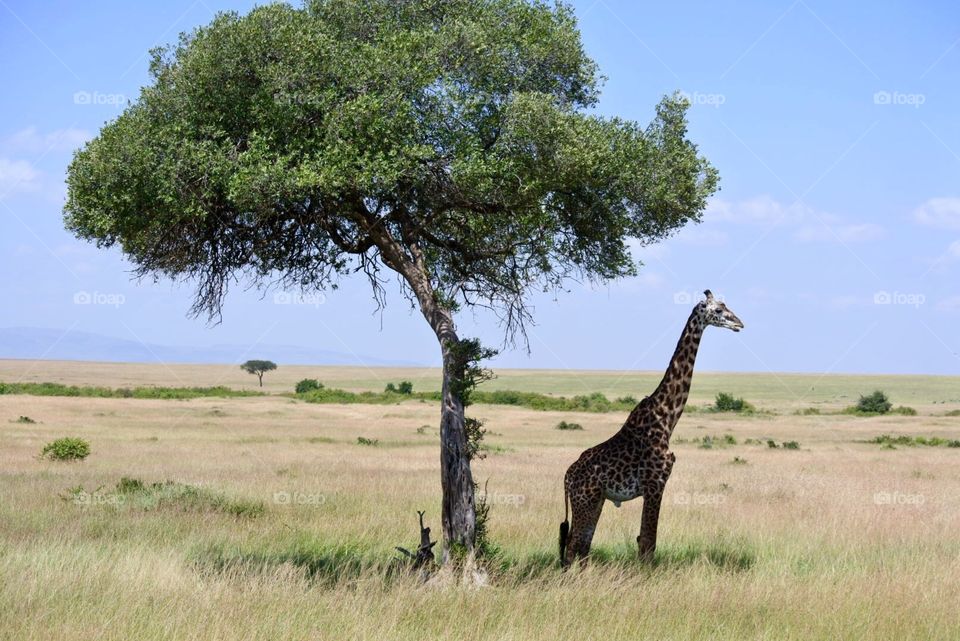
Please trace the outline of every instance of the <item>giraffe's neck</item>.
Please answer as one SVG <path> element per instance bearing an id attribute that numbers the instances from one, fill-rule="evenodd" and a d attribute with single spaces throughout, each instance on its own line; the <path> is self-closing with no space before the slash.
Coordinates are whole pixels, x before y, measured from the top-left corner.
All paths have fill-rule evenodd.
<path id="1" fill-rule="evenodd" d="M 672 358 L 660 383 L 648 400 L 648 407 L 655 408 L 664 419 L 665 427 L 671 434 L 683 411 L 687 401 L 699 345 L 705 328 L 696 309 L 687 321 Z"/>

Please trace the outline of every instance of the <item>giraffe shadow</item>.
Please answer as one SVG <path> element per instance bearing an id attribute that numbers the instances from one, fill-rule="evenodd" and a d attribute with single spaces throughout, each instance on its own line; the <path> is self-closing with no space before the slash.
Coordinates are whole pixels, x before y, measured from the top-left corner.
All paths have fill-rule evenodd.
<path id="1" fill-rule="evenodd" d="M 710 540 L 694 540 L 675 543 L 660 543 L 651 562 L 639 560 L 636 545 L 598 546 L 592 549 L 590 555 L 590 562 L 601 565 L 613 565 L 621 567 L 636 567 L 659 571 L 666 571 L 695 566 L 730 572 L 742 572 L 750 570 L 756 562 L 756 553 L 747 543 L 740 541 Z"/>

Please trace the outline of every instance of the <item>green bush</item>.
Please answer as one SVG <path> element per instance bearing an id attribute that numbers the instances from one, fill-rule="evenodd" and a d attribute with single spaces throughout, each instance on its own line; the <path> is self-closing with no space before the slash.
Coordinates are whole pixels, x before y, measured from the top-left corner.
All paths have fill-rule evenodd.
<path id="1" fill-rule="evenodd" d="M 44 446 L 40 456 L 54 460 L 66 461 L 75 460 L 84 460 L 90 453 L 90 447 L 88 442 L 80 438 L 66 437 L 56 440 Z"/>
<path id="2" fill-rule="evenodd" d="M 787 441 L 782 443 L 782 447 L 785 449 L 797 450 L 801 448 L 797 441 Z"/>
<path id="3" fill-rule="evenodd" d="M 620 397 L 614 401 L 619 404 L 630 405 L 636 405 L 638 402 L 636 398 L 631 395 Z"/>
<path id="4" fill-rule="evenodd" d="M 892 406 L 886 394 L 882 390 L 877 390 L 870 394 L 865 396 L 860 396 L 859 400 L 856 406 L 856 410 L 861 413 L 880 414 L 884 414 L 890 411 Z"/>
<path id="5" fill-rule="evenodd" d="M 37 422 L 28 416 L 19 416 L 14 423 L 25 424 L 34 424 Z"/>
<path id="6" fill-rule="evenodd" d="M 303 379 L 296 384 L 295 388 L 296 394 L 301 394 L 325 388 L 317 379 Z"/>
<path id="7" fill-rule="evenodd" d="M 409 395 L 413 395 L 413 385 L 411 381 L 402 381 L 395 385 L 393 382 L 387 384 L 384 391 L 386 393 Z"/>
<path id="8" fill-rule="evenodd" d="M 724 412 L 740 412 L 749 411 L 754 408 L 742 398 L 735 398 L 731 395 L 723 392 L 717 394 L 714 407 L 715 411 Z"/>
<path id="9" fill-rule="evenodd" d="M 903 435 L 893 436 L 885 434 L 866 441 L 870 443 L 878 444 L 887 449 L 895 449 L 896 445 L 909 446 L 918 446 L 960 448 L 960 440 L 945 439 L 940 437 L 911 436 Z"/>
<path id="10" fill-rule="evenodd" d="M 555 428 L 559 430 L 584 430 L 581 424 L 573 422 L 568 422 L 564 420 L 558 423 Z"/>
<path id="11" fill-rule="evenodd" d="M 375 446 L 379 445 L 379 439 L 372 439 L 361 436 L 357 438 L 357 443 L 360 445 L 371 446 Z"/>
<path id="12" fill-rule="evenodd" d="M 891 410 L 891 413 L 907 416 L 915 416 L 919 413 L 914 408 L 905 406 L 899 406 Z"/>

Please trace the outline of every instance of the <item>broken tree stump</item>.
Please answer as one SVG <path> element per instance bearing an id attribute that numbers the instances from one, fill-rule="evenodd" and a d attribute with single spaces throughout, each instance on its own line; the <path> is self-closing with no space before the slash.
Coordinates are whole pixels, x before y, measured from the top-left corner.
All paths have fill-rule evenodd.
<path id="1" fill-rule="evenodd" d="M 430 528 L 424 526 L 424 511 L 417 511 L 419 517 L 420 531 L 420 543 L 415 554 L 402 547 L 395 547 L 398 551 L 404 554 L 407 558 L 412 560 L 412 565 L 413 569 L 419 569 L 427 565 L 433 565 L 435 558 L 432 548 L 436 545 L 436 541 L 430 541 Z"/>

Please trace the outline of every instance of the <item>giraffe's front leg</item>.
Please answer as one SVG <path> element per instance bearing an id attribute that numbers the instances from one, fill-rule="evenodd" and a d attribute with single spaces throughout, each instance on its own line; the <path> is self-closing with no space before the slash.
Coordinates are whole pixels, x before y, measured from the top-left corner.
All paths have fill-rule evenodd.
<path id="1" fill-rule="evenodd" d="M 666 456 L 660 477 L 651 483 L 644 495 L 643 502 L 641 530 L 637 540 L 640 559 L 647 562 L 653 562 L 656 545 L 659 516 L 664 489 L 675 461 L 675 455 L 671 452 Z"/>

